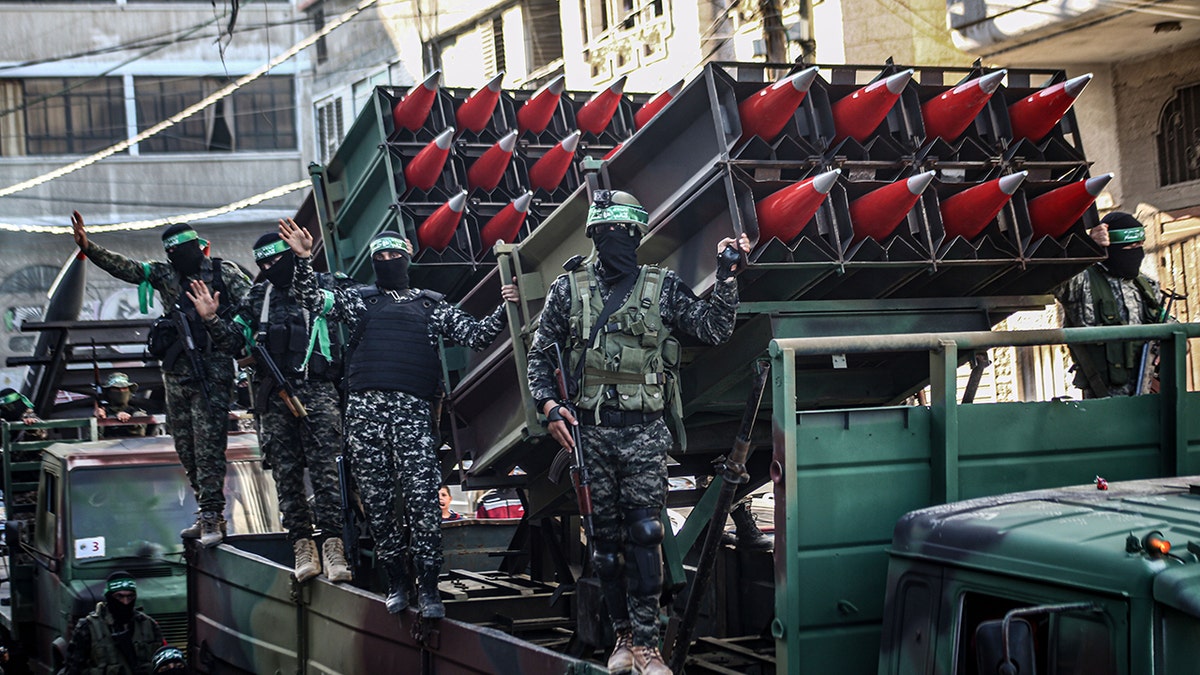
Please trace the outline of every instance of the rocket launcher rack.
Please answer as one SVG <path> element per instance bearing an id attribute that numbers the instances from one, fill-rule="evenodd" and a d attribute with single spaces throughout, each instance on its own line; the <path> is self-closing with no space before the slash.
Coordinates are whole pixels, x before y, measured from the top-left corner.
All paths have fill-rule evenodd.
<path id="1" fill-rule="evenodd" d="M 519 131 L 510 162 L 495 189 L 470 189 L 466 209 L 446 249 L 418 248 L 412 273 L 414 284 L 445 293 L 478 316 L 494 308 L 502 278 L 517 276 L 523 298 L 510 317 L 517 340 L 504 336 L 485 353 L 448 357 L 455 452 L 475 461 L 468 480 L 520 464 L 536 483 L 545 437 L 524 384 L 525 354 L 547 291 L 567 259 L 592 249 L 582 230 L 589 198 L 578 160 L 592 158 L 596 185 L 632 191 L 649 212 L 650 232 L 639 249 L 639 260 L 671 267 L 698 296 L 708 293 L 714 281 L 716 242 L 746 232 L 755 247 L 740 278 L 742 305 L 733 340 L 715 349 L 686 343 L 682 379 L 688 425 L 723 425 L 744 397 L 748 367 L 772 339 L 806 335 L 865 335 L 923 330 L 986 330 L 1013 311 L 1044 306 L 1048 292 L 1104 256 L 1085 233 L 1099 218 L 1090 204 L 1073 223 L 1055 223 L 1056 236 L 1039 235 L 1030 220 L 1029 201 L 1090 176 L 1075 117 L 1068 108 L 1043 139 L 1014 139 L 1008 111 L 1032 93 L 1065 80 L 1062 71 L 1010 70 L 956 138 L 926 137 L 922 105 L 992 71 L 981 68 L 911 68 L 889 63 L 879 66 L 818 66 L 807 92 L 774 138 L 743 137 L 740 106 L 772 83 L 765 72 L 803 72 L 808 65 L 710 64 L 650 120 L 635 126 L 636 109 L 649 95 L 623 92 L 606 129 L 582 134 L 562 183 L 554 190 L 536 189 L 515 241 L 484 251 L 479 232 L 488 219 L 530 189 L 529 169 L 575 129 L 577 114 L 592 95 L 565 91 L 561 81 L 537 91 L 501 91 L 491 116 L 479 131 L 458 130 L 442 172 L 429 190 L 407 190 L 404 164 L 448 127 L 473 90 L 439 89 L 420 128 L 398 128 L 392 114 L 408 93 L 389 87 L 378 87 L 328 166 L 314 169 L 318 220 L 332 245 L 330 265 L 365 281 L 371 274 L 365 243 L 382 229 L 398 229 L 415 240 L 417 230 L 445 201 L 465 189 L 470 166 L 514 128 Z M 822 361 L 799 364 L 814 386 L 798 390 L 803 407 L 882 404 L 901 399 L 928 381 L 928 364 L 899 355 L 851 356 L 843 369 Z M 968 235 L 948 234 L 943 212 L 946 202 L 968 190 L 1019 172 L 1028 172 L 993 218 Z M 792 217 L 790 211 L 772 212 L 773 222 L 787 226 L 777 237 L 759 235 L 763 201 L 786 188 L 838 170 L 812 216 Z M 886 78 L 897 84 L 874 132 L 839 139 L 837 102 L 869 87 L 877 93 Z M 541 112 L 542 129 L 520 128 L 525 102 L 559 91 Z M 703 457 L 705 432 L 675 458 Z"/>

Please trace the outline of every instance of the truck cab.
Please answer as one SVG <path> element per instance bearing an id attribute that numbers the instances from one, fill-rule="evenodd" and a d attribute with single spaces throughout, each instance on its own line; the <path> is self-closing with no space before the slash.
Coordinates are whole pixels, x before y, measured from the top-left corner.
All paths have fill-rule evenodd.
<path id="1" fill-rule="evenodd" d="M 977 499 L 914 511 L 897 522 L 891 547 L 879 674 L 942 673 L 957 675 L 997 675 L 1001 673 L 1087 673 L 1097 675 L 1194 673 L 1200 645 L 1200 542 L 1194 525 L 1200 518 L 1200 475 L 1078 486 Z"/>
<path id="2" fill-rule="evenodd" d="M 138 582 L 138 605 L 158 622 L 169 644 L 184 650 L 187 645 L 187 602 L 185 549 L 178 530 L 191 523 L 197 510 L 195 498 L 169 437 L 143 437 L 95 441 L 58 442 L 46 446 L 37 465 L 36 497 L 23 514 L 13 498 L 6 500 L 11 514 L 6 530 L 10 576 L 8 603 L 1 605 L 5 641 L 16 659 L 27 658 L 32 672 L 54 672 L 62 663 L 74 624 L 102 601 L 105 578 L 115 570 L 127 570 Z M 274 483 L 265 473 L 254 434 L 232 434 L 227 449 L 226 516 L 230 533 L 259 533 L 281 530 Z"/>

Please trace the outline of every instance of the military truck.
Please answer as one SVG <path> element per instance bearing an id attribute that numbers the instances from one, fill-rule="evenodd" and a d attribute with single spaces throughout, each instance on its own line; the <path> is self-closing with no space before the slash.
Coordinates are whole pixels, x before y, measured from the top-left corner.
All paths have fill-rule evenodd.
<path id="1" fill-rule="evenodd" d="M 382 229 L 400 230 L 418 245 L 410 273 L 414 286 L 436 289 L 478 316 L 495 307 L 501 282 L 516 277 L 522 300 L 509 308 L 509 332 L 479 355 L 446 346 L 443 474 L 471 489 L 519 486 L 526 505 L 523 524 L 489 573 L 448 571 L 441 586 L 449 618 L 436 627 L 386 617 L 366 545 L 357 586 L 296 585 L 287 578 L 288 555 L 275 545 L 237 538 L 196 557 L 192 642 L 201 670 L 364 672 L 376 667 L 415 671 L 577 673 L 597 670 L 613 640 L 587 559 L 564 457 L 546 433 L 525 383 L 526 356 L 547 291 L 568 260 L 591 249 L 582 228 L 594 189 L 623 189 L 634 193 L 649 213 L 649 232 L 639 246 L 639 261 L 667 265 L 700 297 L 714 285 L 716 242 L 745 232 L 754 246 L 741 265 L 738 322 L 728 343 L 712 348 L 683 339 L 679 373 L 686 441 L 671 450 L 671 476 L 703 478 L 669 494 L 668 507 L 691 509 L 684 525 L 663 541 L 667 604 L 665 653 L 690 673 L 1000 673 L 999 659 L 966 657 L 954 610 L 964 602 L 951 577 L 974 571 L 1001 587 L 1012 578 L 1000 535 L 980 538 L 1000 553 L 972 567 L 970 540 L 951 551 L 930 544 L 953 517 L 919 541 L 893 534 L 898 518 L 930 506 L 1058 486 L 1200 474 L 1195 424 L 1200 398 L 1185 387 L 1186 340 L 1200 336 L 1197 324 L 1031 331 L 993 330 L 1016 311 L 1045 309 L 1054 288 L 1105 257 L 1086 232 L 1100 220 L 1092 201 L 1108 178 L 1092 175 L 1073 112 L 1059 109 L 1036 139 L 1013 122 L 1011 109 L 1077 82 L 1054 70 L 906 67 L 885 65 L 714 64 L 669 97 L 623 93 L 604 129 L 575 133 L 580 117 L 595 121 L 597 95 L 567 91 L 553 99 L 547 124 L 538 131 L 520 122 L 554 90 L 503 92 L 482 130 L 462 131 L 434 172 L 411 186 L 414 162 L 428 172 L 433 148 L 471 92 L 441 89 L 431 101 L 388 86 L 376 89 L 328 165 L 312 165 L 313 192 L 296 217 L 324 247 L 317 261 L 366 283 L 372 279 L 366 243 Z M 1124 399 L 973 404 L 993 349 L 1150 339 L 1161 342 L 1161 393 Z M 770 359 L 770 392 L 749 434 L 748 480 L 732 485 L 735 500 L 770 483 L 775 503 L 775 551 L 716 550 L 710 584 L 692 584 L 704 558 L 698 543 L 714 519 L 726 481 L 713 463 L 731 451 L 762 359 Z M 1051 624 L 1069 626 L 1078 612 L 1051 583 L 972 611 L 969 631 L 1016 608 L 1042 607 Z M 1075 562 L 1081 571 L 1071 600 L 1110 596 L 1103 556 L 1079 559 L 1072 541 L 1049 542 L 1036 555 Z M 1142 612 L 1114 632 L 1115 673 L 1146 672 L 1144 662 L 1121 659 L 1120 640 L 1145 642 L 1154 626 Z M 966 118 L 930 132 L 937 101 L 986 89 Z M 487 185 L 471 182 L 511 130 L 519 130 L 516 150 Z M 1009 619 L 1009 646 L 1044 648 L 1042 619 L 1023 623 Z M 900 570 L 889 576 L 889 547 L 894 567 L 909 562 L 934 579 L 907 599 Z M 579 141 L 557 184 L 532 167 L 565 151 L 567 137 Z M 1017 653 L 1014 663 L 1070 671 L 1064 657 Z M 850 117 L 875 116 L 872 129 L 846 134 L 846 110 L 872 99 Z M 909 611 L 925 618 L 928 627 L 908 634 Z M 1126 554 L 1163 568 L 1179 561 L 1150 560 L 1141 549 Z M 989 209 L 972 200 L 982 193 L 996 198 Z M 785 109 L 772 131 L 762 118 Z M 703 636 L 676 648 L 676 635 Z M 989 623 L 978 640 L 997 642 Z M 683 607 L 699 602 L 694 624 Z M 263 625 L 285 627 L 264 638 Z M 321 642 L 335 634 L 337 653 Z"/>
<path id="2" fill-rule="evenodd" d="M 1068 487 L 969 500 L 912 512 L 897 522 L 892 549 L 879 673 L 1084 673 L 1104 675 L 1123 673 L 1185 673 L 1194 671 L 1200 645 L 1193 639 L 1200 625 L 1200 549 L 1194 528 L 1200 519 L 1200 475 Z"/>
<path id="3" fill-rule="evenodd" d="M 49 421 L 31 426 L 5 424 L 3 453 L 6 478 L 4 565 L 7 572 L 0 607 L 0 637 L 11 658 L 4 672 L 54 673 L 62 664 L 74 623 L 103 600 L 104 579 L 115 570 L 126 570 L 137 580 L 139 605 L 158 622 L 169 643 L 187 650 L 186 559 L 178 531 L 195 517 L 195 498 L 168 436 L 97 440 L 95 419 Z M 230 436 L 226 485 L 228 500 L 226 515 L 230 532 L 268 532 L 280 529 L 274 485 L 264 472 L 254 435 L 245 434 Z M 78 440 L 64 441 L 42 440 L 11 442 L 13 434 L 42 428 L 53 433 L 71 432 Z"/>

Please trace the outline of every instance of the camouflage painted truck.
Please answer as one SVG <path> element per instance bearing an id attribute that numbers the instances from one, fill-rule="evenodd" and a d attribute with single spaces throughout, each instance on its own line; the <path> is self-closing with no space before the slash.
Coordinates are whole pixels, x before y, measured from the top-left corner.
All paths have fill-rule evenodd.
<path id="1" fill-rule="evenodd" d="M 196 513 L 196 501 L 168 436 L 98 440 L 95 419 L 51 420 L 31 427 L 57 434 L 69 433 L 76 440 L 10 440 L 30 427 L 4 424 L 5 514 L 5 576 L 0 603 L 0 638 L 10 657 L 4 672 L 54 673 L 62 665 L 71 631 L 78 619 L 90 612 L 103 597 L 104 580 L 113 570 L 128 570 L 137 580 L 139 605 L 158 622 L 170 644 L 186 650 L 187 603 L 184 549 L 177 531 Z M 273 483 L 265 476 L 254 436 L 245 434 L 230 438 L 227 517 L 232 532 L 261 532 L 279 528 Z"/>
<path id="2" fill-rule="evenodd" d="M 535 91 L 502 91 L 488 118 L 443 142 L 474 91 L 377 88 L 328 165 L 312 165 L 313 192 L 296 217 L 320 239 L 324 264 L 368 283 L 372 276 L 366 244 L 379 230 L 400 230 L 416 243 L 412 284 L 439 290 L 477 316 L 494 308 L 501 281 L 516 277 L 523 298 L 509 309 L 509 333 L 478 355 L 445 345 L 444 475 L 470 489 L 521 487 L 527 516 L 489 564 L 447 569 L 441 587 L 449 618 L 434 627 L 386 616 L 365 538 L 356 586 L 297 585 L 288 578 L 288 551 L 276 542 L 236 537 L 194 558 L 190 640 L 204 672 L 368 672 L 597 673 L 613 638 L 587 560 L 565 458 L 546 434 L 525 385 L 526 355 L 547 290 L 566 261 L 591 249 L 582 228 L 593 188 L 629 189 L 650 213 L 638 259 L 672 267 L 698 296 L 710 292 L 718 240 L 746 232 L 755 248 L 741 263 L 739 321 L 729 342 L 712 348 L 684 340 L 679 372 L 687 443 L 672 450 L 670 509 L 690 510 L 680 530 L 666 530 L 666 653 L 689 673 L 998 673 L 1000 660 L 975 656 L 1009 611 L 1008 644 L 1023 672 L 1086 672 L 1065 656 L 1081 633 L 1105 625 L 1110 673 L 1182 672 L 1160 656 L 1195 620 L 1185 600 L 1191 552 L 1158 557 L 1153 528 L 1184 547 L 1189 494 L 1135 494 L 1117 482 L 1199 474 L 1197 393 L 1185 390 L 1186 341 L 1200 332 L 1195 324 L 1037 331 L 994 329 L 1015 311 L 1045 308 L 1053 289 L 1105 256 L 1086 232 L 1099 221 L 1093 201 L 1108 177 L 1092 176 L 1070 105 L 1081 85 L 1060 71 L 884 67 L 710 64 L 692 82 L 662 95 L 563 92 L 559 81 Z M 1161 341 L 1161 394 L 1110 400 L 972 404 L 994 348 L 1149 338 Z M 775 551 L 759 552 L 699 544 L 726 491 L 736 500 L 768 484 L 774 497 Z M 742 427 L 760 361 L 770 360 L 770 382 L 757 423 Z M 736 440 L 749 448 L 745 482 L 726 482 L 722 469 Z M 1035 500 L 1010 493 L 1090 484 L 1097 475 L 1112 481 L 1113 493 L 1045 492 Z M 1065 538 L 1037 532 L 1037 510 L 1061 513 Z M 1026 110 L 1022 101 L 1065 100 L 1058 111 Z M 928 514 L 920 509 L 990 497 L 996 506 L 954 505 Z M 971 372 L 961 390 L 955 373 L 965 364 Z M 1009 508 L 1013 531 L 997 528 Z M 692 583 L 703 568 L 711 582 Z"/>

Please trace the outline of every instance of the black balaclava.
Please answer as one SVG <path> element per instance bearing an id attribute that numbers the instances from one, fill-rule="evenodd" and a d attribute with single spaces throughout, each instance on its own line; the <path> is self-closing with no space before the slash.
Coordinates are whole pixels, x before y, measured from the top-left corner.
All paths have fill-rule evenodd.
<path id="1" fill-rule="evenodd" d="M 174 250 L 167 253 L 168 260 L 180 275 L 184 277 L 191 276 L 199 271 L 204 254 L 200 246 L 200 241 L 190 225 L 183 223 L 178 223 L 167 226 L 162 235 L 165 248 L 172 248 L 168 240 L 182 235 L 191 239 L 174 245 Z"/>
<path id="2" fill-rule="evenodd" d="M 611 227 L 599 226 L 592 237 L 601 263 L 600 277 L 610 284 L 638 271 L 637 254 L 639 238 L 631 235 L 627 227 Z"/>
<path id="3" fill-rule="evenodd" d="M 118 570 L 107 576 L 104 596 L 109 613 L 113 618 L 115 625 L 128 625 L 132 620 L 135 611 L 136 599 L 127 605 L 114 599 L 113 594 L 119 591 L 132 591 L 136 594 L 136 583 L 131 575 L 127 572 Z"/>
<path id="4" fill-rule="evenodd" d="M 1131 280 L 1138 277 L 1145 252 L 1143 247 L 1134 245 L 1145 240 L 1145 229 L 1142 223 L 1129 213 L 1118 211 L 1113 211 L 1105 216 L 1100 222 L 1107 226 L 1111 243 L 1108 247 L 1108 258 L 1102 265 L 1114 276 Z"/>
<path id="5" fill-rule="evenodd" d="M 370 242 L 370 251 L 372 258 L 372 264 L 376 278 L 376 285 L 383 290 L 402 291 L 410 289 L 409 268 L 411 253 L 411 249 L 402 235 L 394 232 L 381 232 Z M 392 250 L 402 252 L 402 257 L 387 260 L 378 260 L 374 258 L 375 253 L 385 250 Z"/>
<path id="6" fill-rule="evenodd" d="M 1113 275 L 1125 279 L 1131 280 L 1138 277 L 1145 253 L 1143 247 L 1109 245 L 1108 250 L 1108 257 L 1104 264 L 1105 268 Z"/>
<path id="7" fill-rule="evenodd" d="M 256 262 L 261 266 L 263 262 L 275 258 L 274 262 L 270 268 L 261 270 L 263 275 L 274 287 L 285 289 L 291 286 L 295 267 L 295 257 L 293 253 L 277 232 L 270 232 L 260 237 L 255 243 L 253 249 Z"/>

